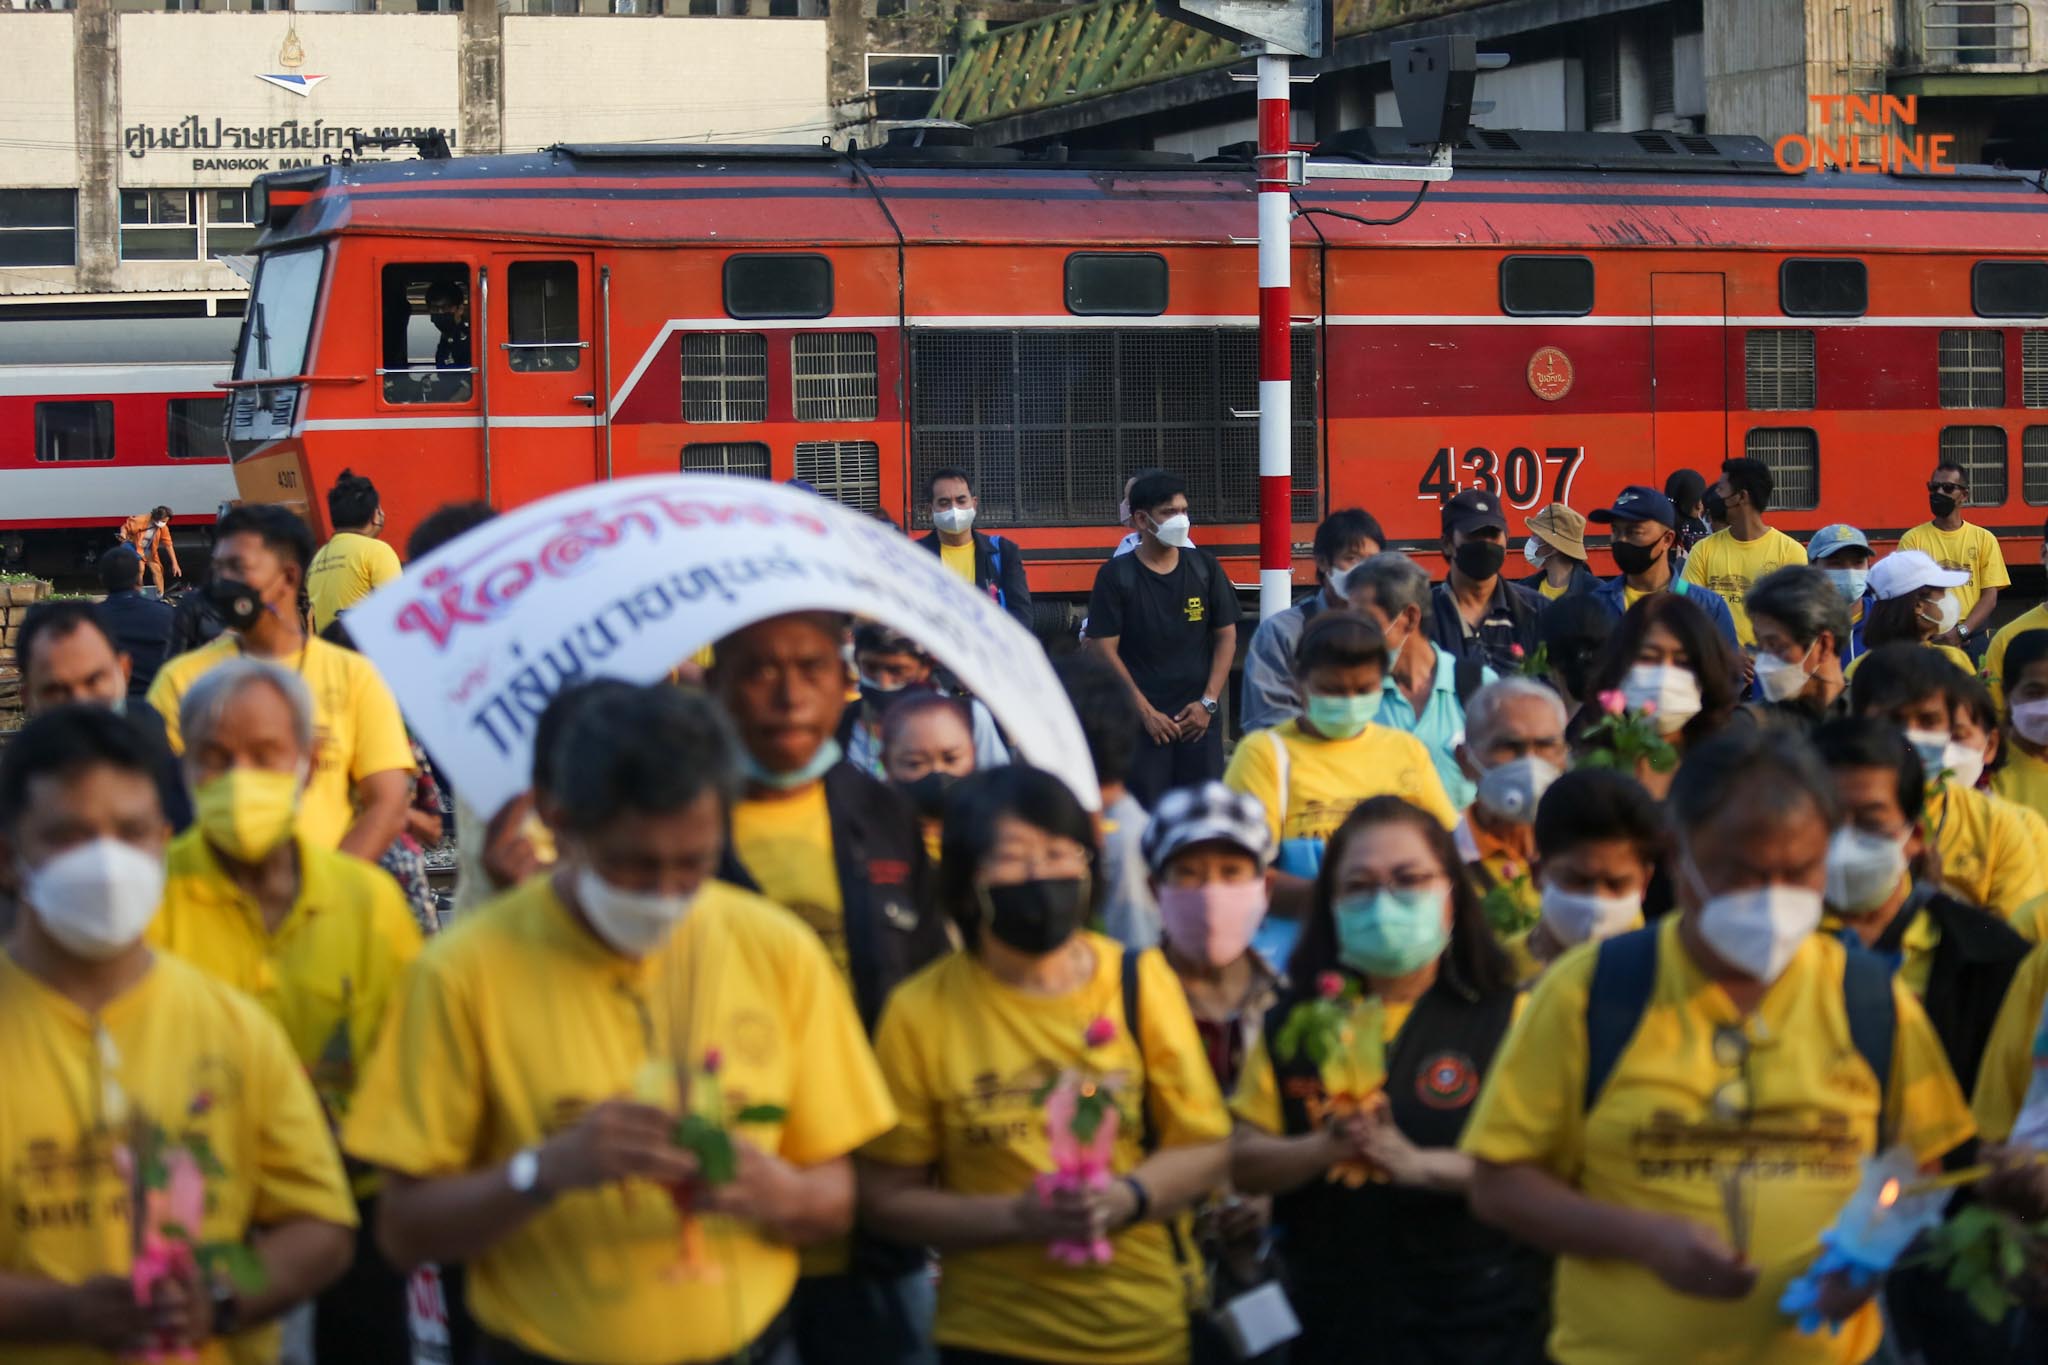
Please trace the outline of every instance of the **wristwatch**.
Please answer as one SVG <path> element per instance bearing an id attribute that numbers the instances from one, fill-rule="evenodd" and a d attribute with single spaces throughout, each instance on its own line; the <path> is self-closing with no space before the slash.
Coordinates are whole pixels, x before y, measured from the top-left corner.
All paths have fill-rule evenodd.
<path id="1" fill-rule="evenodd" d="M 540 1166 L 538 1148 L 529 1147 L 517 1152 L 509 1161 L 506 1169 L 508 1185 L 517 1193 L 535 1203 L 546 1203 L 546 1196 L 539 1186 Z"/>
<path id="2" fill-rule="evenodd" d="M 241 1304 L 238 1292 L 231 1281 L 214 1281 L 210 1288 L 211 1314 L 211 1334 L 218 1339 L 232 1336 L 240 1330 Z"/>
<path id="3" fill-rule="evenodd" d="M 1205 696 L 1200 699 L 1200 704 L 1207 714 L 1214 716 L 1219 711 L 1219 704 L 1215 699 Z"/>

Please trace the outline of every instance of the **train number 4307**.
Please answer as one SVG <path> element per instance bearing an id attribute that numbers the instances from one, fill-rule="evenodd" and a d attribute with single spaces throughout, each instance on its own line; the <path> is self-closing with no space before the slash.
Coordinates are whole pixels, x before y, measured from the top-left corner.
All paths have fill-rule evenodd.
<path id="1" fill-rule="evenodd" d="M 1544 501 L 1569 503 L 1574 479 L 1585 458 L 1584 447 L 1546 447 L 1540 455 L 1530 447 L 1516 446 L 1503 456 L 1484 446 L 1473 446 L 1460 455 L 1454 447 L 1438 448 L 1418 482 L 1418 497 L 1445 503 L 1468 486 L 1493 494 L 1517 509 L 1527 510 Z M 1545 469 L 1553 470 L 1547 500 L 1544 496 Z"/>

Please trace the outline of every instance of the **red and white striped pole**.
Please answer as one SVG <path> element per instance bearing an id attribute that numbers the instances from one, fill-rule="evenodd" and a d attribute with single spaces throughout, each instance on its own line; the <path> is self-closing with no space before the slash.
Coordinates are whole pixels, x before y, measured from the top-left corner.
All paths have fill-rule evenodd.
<path id="1" fill-rule="evenodd" d="M 1258 230 L 1259 354 L 1260 616 L 1267 619 L 1290 605 L 1292 593 L 1291 380 L 1291 193 L 1289 157 L 1291 138 L 1290 56 L 1269 51 L 1257 58 L 1258 133 L 1257 178 Z"/>

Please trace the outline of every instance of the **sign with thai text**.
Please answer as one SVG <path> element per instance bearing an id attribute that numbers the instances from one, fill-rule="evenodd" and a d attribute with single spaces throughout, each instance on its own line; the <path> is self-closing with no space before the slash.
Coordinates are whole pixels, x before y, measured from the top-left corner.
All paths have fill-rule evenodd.
<path id="1" fill-rule="evenodd" d="M 321 119 L 286 119 L 259 125 L 190 114 L 171 124 L 136 123 L 122 129 L 122 149 L 129 160 L 164 154 L 189 159 L 192 172 L 243 171 L 252 173 L 312 165 L 339 159 L 345 153 L 352 156 L 356 136 L 413 137 L 439 132 L 454 148 L 457 129 L 410 125 L 369 126 Z"/>

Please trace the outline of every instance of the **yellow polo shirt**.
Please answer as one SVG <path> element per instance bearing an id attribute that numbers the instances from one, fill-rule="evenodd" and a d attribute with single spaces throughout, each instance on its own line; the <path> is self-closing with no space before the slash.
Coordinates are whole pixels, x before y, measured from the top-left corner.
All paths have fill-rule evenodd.
<path id="1" fill-rule="evenodd" d="M 208 1179 L 202 1242 L 242 1241 L 253 1226 L 306 1218 L 352 1228 L 357 1219 L 340 1161 L 311 1087 L 280 1028 L 245 996 L 170 955 L 159 955 L 140 981 L 92 1017 L 0 953 L 0 1193 L 8 1210 L 0 1222 L 0 1272 L 73 1284 L 101 1274 L 127 1275 L 132 1263 L 127 1183 L 114 1164 L 121 1127 L 145 1118 L 176 1138 L 203 1140 L 223 1171 Z M 199 1365 L 248 1365 L 277 1358 L 279 1331 L 273 1324 L 200 1349 Z M 82 1346 L 10 1342 L 0 1353 L 10 1365 L 113 1365 L 115 1356 Z"/>
<path id="2" fill-rule="evenodd" d="M 402 567 L 394 549 L 380 539 L 354 532 L 339 532 L 317 551 L 307 571 L 306 586 L 316 631 L 324 631 L 336 616 L 384 584 L 401 576 Z"/>
<path id="3" fill-rule="evenodd" d="M 354 819 L 353 784 L 375 773 L 394 770 L 415 771 L 409 738 L 397 702 L 373 664 L 363 655 L 312 637 L 297 657 L 275 660 L 280 666 L 297 671 L 313 695 L 317 749 L 312 772 L 301 801 L 298 830 L 326 849 L 336 847 Z M 225 633 L 210 643 L 165 662 L 150 686 L 146 699 L 164 715 L 167 737 L 174 754 L 185 752 L 178 712 L 186 693 L 200 677 L 225 662 L 243 656 L 241 642 L 231 633 Z"/>
<path id="4" fill-rule="evenodd" d="M 1730 529 L 1716 532 L 1695 543 L 1688 555 L 1681 576 L 1689 582 L 1717 593 L 1728 604 L 1740 644 L 1753 645 L 1756 638 L 1743 600 L 1753 583 L 1780 567 L 1808 564 L 1806 550 L 1797 540 L 1769 526 L 1758 539 L 1747 542 L 1737 540 Z"/>
<path id="5" fill-rule="evenodd" d="M 1780 1295 L 1817 1255 L 1819 1239 L 1859 1183 L 1862 1159 L 1876 1148 L 1881 1089 L 1850 1040 L 1842 992 L 1844 945 L 1824 935 L 1809 936 L 1748 1021 L 1698 968 L 1678 939 L 1678 914 L 1659 926 L 1657 977 L 1642 1022 L 1589 1114 L 1582 1112 L 1587 1060 L 1586 1011 L 1597 947 L 1583 944 L 1557 961 L 1536 986 L 1527 1012 L 1504 1042 L 1459 1146 L 1493 1165 L 1531 1163 L 1599 1202 L 1686 1218 L 1730 1236 L 1719 1171 L 1746 1159 L 1752 1163 L 1748 1257 L 1761 1273 L 1756 1287 L 1738 1302 L 1678 1294 L 1638 1262 L 1565 1256 L 1558 1259 L 1551 1357 L 1561 1365 L 1639 1365 L 1643 1362 L 1712 1360 L 1770 1365 L 1852 1365 L 1873 1353 L 1884 1331 L 1876 1303 L 1866 1304 L 1839 1332 L 1807 1334 L 1776 1308 Z M 1922 1163 L 1932 1162 L 1972 1135 L 1974 1125 L 1936 1036 L 1910 991 L 1894 982 L 1897 1023 L 1885 1122 Z M 1747 1122 L 1718 1119 L 1710 1102 L 1717 1091 L 1746 1075 L 1753 1116 Z M 1717 1061 L 1713 1036 L 1727 1028 L 1742 1028 L 1751 1048 L 1745 1065 Z"/>
<path id="6" fill-rule="evenodd" d="M 2010 585 L 2009 573 L 1996 537 L 1985 528 L 1965 522 L 1955 532 L 1943 531 L 1930 520 L 1910 529 L 1901 536 L 1898 549 L 1924 552 L 1947 570 L 1960 570 L 1970 574 L 1970 581 L 1950 590 L 1957 603 L 1961 619 L 1966 620 L 1986 589 L 2002 589 Z"/>
<path id="7" fill-rule="evenodd" d="M 252 997 L 280 1022 L 323 1103 L 336 1122 L 346 1113 L 362 1061 L 367 1059 L 405 971 L 420 950 L 422 940 L 405 895 L 393 878 L 378 866 L 298 838 L 300 893 L 276 930 L 267 930 L 258 904 L 228 877 L 213 849 L 196 826 L 170 842 L 163 904 L 146 939 Z"/>
<path id="8" fill-rule="evenodd" d="M 740 800 L 732 810 L 732 836 L 735 851 L 765 897 L 791 911 L 810 926 L 825 947 L 836 969 L 851 988 L 851 970 L 844 923 L 843 897 L 838 883 L 830 817 L 823 783 L 818 781 L 793 797 Z"/>
<path id="9" fill-rule="evenodd" d="M 1275 844 L 1298 839 L 1327 842 L 1355 806 L 1376 795 L 1397 795 L 1431 813 L 1450 830 L 1459 820 L 1428 751 L 1412 734 L 1371 723 L 1358 735 L 1345 741 L 1305 734 L 1294 721 L 1246 736 L 1237 746 L 1222 780 L 1227 786 L 1261 800 Z M 1274 746 L 1285 745 L 1286 791 L 1281 792 L 1281 759 Z"/>
<path id="10" fill-rule="evenodd" d="M 1132 1078 L 1141 1074 L 1163 1148 L 1223 1141 L 1230 1121 L 1177 979 L 1159 951 L 1148 951 L 1140 961 L 1142 1060 L 1122 1017 L 1122 946 L 1106 936 L 1083 931 L 1096 962 L 1091 979 L 1065 997 L 1036 996 L 1010 989 L 965 950 L 937 960 L 899 986 L 888 1001 L 876 1038 L 877 1055 L 901 1116 L 894 1129 L 865 1148 L 864 1157 L 896 1165 L 934 1168 L 937 1187 L 965 1195 L 1019 1197 L 1052 1165 L 1039 1089 L 1061 1069 L 1090 1062 L 1115 1086 L 1121 1114 L 1111 1166 L 1126 1174 L 1145 1160 Z M 1164 1225 L 1152 1221 L 1112 1235 L 1113 1261 L 1074 1269 L 1051 1260 L 1042 1244 L 1011 1243 L 945 1254 L 933 1339 L 943 1346 L 1035 1359 L 1108 1365 L 1171 1365 L 1188 1360 L 1184 1282 Z M 1082 1042 L 1088 1026 L 1098 1016 L 1119 1023 L 1113 1042 L 1091 1053 Z"/>
<path id="11" fill-rule="evenodd" d="M 428 1179 L 490 1169 L 565 1128 L 597 1101 L 636 1095 L 646 1068 L 697 1067 L 711 1048 L 721 1053 L 720 1090 L 729 1116 L 754 1103 L 785 1106 L 783 1122 L 748 1126 L 741 1136 L 801 1167 L 833 1161 L 886 1130 L 896 1119 L 849 994 L 811 932 L 788 911 L 723 883 L 707 882 L 669 941 L 642 960 L 627 959 L 602 945 L 558 898 L 549 877 L 535 877 L 473 913 L 427 945 L 402 989 L 343 1129 L 350 1155 L 410 1176 Z M 679 1216 L 665 1188 L 635 1181 L 566 1194 L 469 1263 L 469 1303 L 483 1328 L 532 1352 L 563 1360 L 648 1365 L 724 1357 L 756 1337 L 784 1306 L 798 1275 L 798 1253 L 736 1220 L 706 1216 L 703 1231 L 717 1278 L 681 1276 Z"/>
<path id="12" fill-rule="evenodd" d="M 976 543 L 971 539 L 966 544 L 958 546 L 948 545 L 942 541 L 940 545 L 940 557 L 945 566 L 973 587 L 976 581 Z"/>
<path id="13" fill-rule="evenodd" d="M 2048 944 L 2038 944 L 2020 964 L 2008 988 L 1982 1057 L 1972 1109 L 1985 1142 L 2005 1142 L 2010 1136 L 2037 1066 L 2037 1041 L 2043 1025 L 2044 1004 L 2048 1004 Z M 2048 1045 L 2041 1052 L 2048 1061 Z"/>
<path id="14" fill-rule="evenodd" d="M 2030 938 L 2042 937 L 2032 923 L 2048 888 L 2048 826 L 2029 809 L 1992 794 L 1945 781 L 1929 799 L 1921 820 L 1940 854 L 1942 883 L 1961 899 L 2002 916 Z"/>
<path id="15" fill-rule="evenodd" d="M 1982 665 L 1985 681 L 2001 711 L 2005 708 L 2003 671 L 2006 652 L 2015 638 L 2029 630 L 2048 629 L 2048 603 L 2031 608 L 1997 631 L 1988 648 Z"/>

